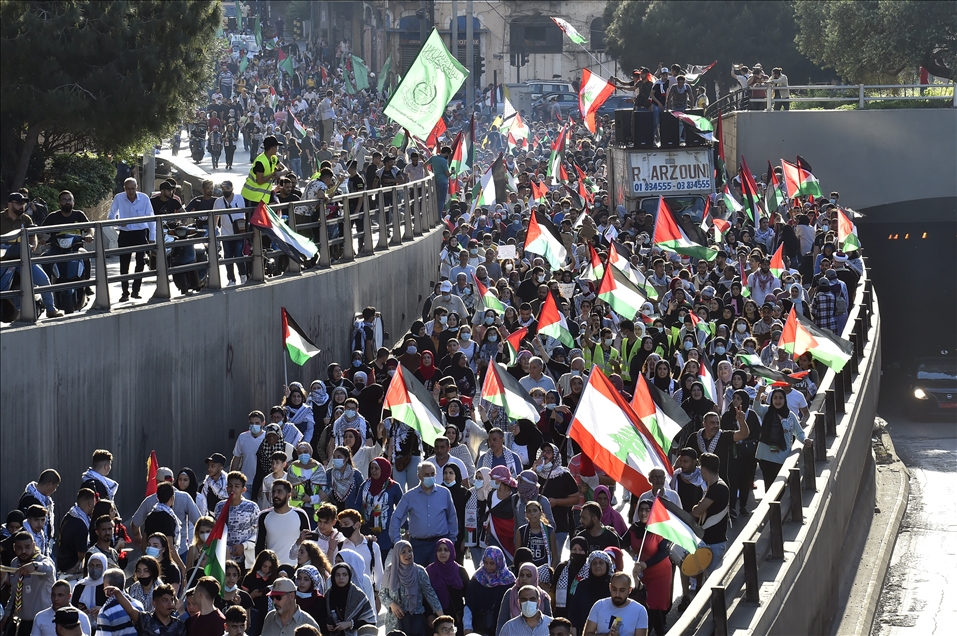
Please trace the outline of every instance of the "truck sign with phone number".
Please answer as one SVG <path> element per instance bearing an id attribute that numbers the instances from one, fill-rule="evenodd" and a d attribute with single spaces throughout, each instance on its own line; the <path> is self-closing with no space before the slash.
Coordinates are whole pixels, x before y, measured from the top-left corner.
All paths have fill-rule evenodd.
<path id="1" fill-rule="evenodd" d="M 713 193 L 713 171 L 710 148 L 681 148 L 670 151 L 666 150 L 650 152 L 633 151 L 628 153 L 629 157 L 630 179 L 633 193 L 695 192 L 700 193 Z"/>

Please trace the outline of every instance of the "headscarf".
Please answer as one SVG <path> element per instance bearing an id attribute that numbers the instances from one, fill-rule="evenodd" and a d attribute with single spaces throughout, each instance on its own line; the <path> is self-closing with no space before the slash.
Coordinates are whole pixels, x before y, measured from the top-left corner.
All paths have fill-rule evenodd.
<path id="1" fill-rule="evenodd" d="M 433 587 L 443 608 L 447 610 L 450 606 L 450 599 L 449 588 L 462 589 L 463 584 L 456 558 L 456 552 L 453 542 L 446 538 L 441 538 L 436 544 L 436 549 L 440 545 L 445 545 L 450 553 L 449 560 L 444 564 L 440 562 L 436 556 L 432 562 L 426 569 Z"/>
<path id="2" fill-rule="evenodd" d="M 313 593 L 322 592 L 322 583 L 319 571 L 314 565 L 302 565 L 297 569 L 295 573 L 297 577 L 300 572 L 307 574 L 313 583 Z"/>
<path id="3" fill-rule="evenodd" d="M 526 470 L 521 472 L 517 479 L 518 485 L 518 492 L 520 499 L 524 502 L 533 501 L 538 502 L 540 493 L 536 471 Z"/>
<path id="4" fill-rule="evenodd" d="M 590 571 L 592 563 L 596 560 L 602 560 L 606 562 L 608 570 L 604 578 L 610 578 L 610 576 L 615 570 L 615 565 L 611 556 L 607 552 L 596 550 L 589 554 L 585 563 L 576 578 L 578 582 L 582 582 L 588 579 L 594 579 Z"/>
<path id="5" fill-rule="evenodd" d="M 786 395 L 782 388 L 773 390 L 769 399 L 768 409 L 764 416 L 761 426 L 760 442 L 782 450 L 788 450 L 786 447 L 787 444 L 784 432 L 783 420 L 787 419 L 791 413 L 786 401 Z M 780 393 L 785 399 L 785 405 L 780 408 L 775 408 L 772 401 L 775 393 Z"/>
<path id="6" fill-rule="evenodd" d="M 354 457 L 358 451 L 362 448 L 362 444 L 363 438 L 361 434 L 357 429 L 353 428 L 347 428 L 343 433 L 352 432 L 355 441 L 354 445 L 349 449 Z"/>
<path id="7" fill-rule="evenodd" d="M 320 380 L 314 380 L 311 385 L 311 387 L 317 387 L 317 388 L 310 390 L 306 403 L 311 406 L 323 406 L 328 402 L 330 397 L 327 391 L 325 384 Z"/>
<path id="8" fill-rule="evenodd" d="M 355 575 L 353 568 L 347 563 L 344 562 L 333 565 L 330 575 L 330 586 L 326 596 L 330 608 L 334 610 L 340 617 L 345 614 L 349 593 L 354 584 L 353 579 Z M 343 587 L 338 586 L 335 581 L 335 575 L 338 568 L 345 568 L 349 573 L 349 582 Z"/>
<path id="9" fill-rule="evenodd" d="M 482 501 L 486 501 L 490 493 L 495 489 L 495 485 L 491 477 L 491 469 L 487 467 L 483 467 L 476 470 L 476 474 L 481 476 L 483 483 L 482 487 L 473 487 L 477 500 Z"/>
<path id="10" fill-rule="evenodd" d="M 416 609 L 419 601 L 419 586 L 417 566 L 414 561 L 407 565 L 402 564 L 400 557 L 401 550 L 407 547 L 411 552 L 412 548 L 411 543 L 405 540 L 398 540 L 393 547 L 393 557 L 385 570 L 383 577 L 384 588 L 396 592 L 401 588 L 404 592 L 404 604 L 403 611 L 410 613 Z M 454 564 L 454 561 L 449 561 Z"/>
<path id="11" fill-rule="evenodd" d="M 611 556 L 615 564 L 615 572 L 623 571 L 623 555 L 622 551 L 619 547 L 613 546 L 606 547 L 603 551 Z"/>
<path id="12" fill-rule="evenodd" d="M 106 556 L 101 553 L 94 553 L 90 555 L 87 565 L 87 571 L 89 572 L 89 564 L 96 560 L 101 566 L 99 579 L 92 579 L 88 574 L 76 584 L 84 586 L 83 590 L 78 600 L 88 608 L 92 608 L 97 606 L 96 599 L 96 588 L 104 584 L 103 576 L 108 568 L 107 560 Z"/>
<path id="13" fill-rule="evenodd" d="M 351 463 L 345 462 L 341 470 L 334 467 L 330 469 L 328 474 L 331 475 L 333 491 L 338 500 L 343 502 L 347 499 L 355 485 L 355 480 L 354 476 L 356 472 L 355 468 Z"/>
<path id="14" fill-rule="evenodd" d="M 510 586 L 516 581 L 515 575 L 506 566 L 504 553 L 501 548 L 494 546 L 489 546 L 484 550 L 481 566 L 475 573 L 473 578 L 484 587 L 491 588 L 499 586 Z M 496 565 L 496 571 L 490 574 L 486 569 L 484 563 L 487 558 L 492 559 Z"/>
<path id="15" fill-rule="evenodd" d="M 543 613 L 545 610 L 545 600 L 549 597 L 548 593 L 539 586 L 539 573 L 537 567 L 532 563 L 523 563 L 518 569 L 519 571 L 524 570 L 532 572 L 532 582 L 527 584 L 535 587 L 539 589 L 539 608 Z M 507 594 L 508 598 L 509 608 L 511 619 L 521 615 L 521 608 L 519 602 L 519 591 L 522 586 L 517 579 Z"/>
<path id="16" fill-rule="evenodd" d="M 534 469 L 538 477 L 546 480 L 559 477 L 563 471 L 568 471 L 562 464 L 562 457 L 560 452 L 556 445 L 551 443 L 544 443 L 539 449 L 536 455 L 536 463 L 543 453 L 542 447 L 547 445 L 552 448 L 553 456 L 552 464 L 547 471 L 543 469 L 541 465 L 537 465 Z"/>
<path id="17" fill-rule="evenodd" d="M 539 448 L 543 442 L 543 437 L 536 425 L 529 420 L 525 419 L 518 419 L 517 423 L 519 427 L 519 433 L 513 436 L 513 440 L 516 445 L 528 447 L 529 451 Z"/>
<path id="18" fill-rule="evenodd" d="M 446 421 L 448 425 L 454 425 L 458 430 L 460 434 L 464 432 L 467 418 L 464 408 L 460 399 L 458 398 L 452 398 L 446 405 L 445 411 Z M 457 403 L 459 407 L 459 415 L 455 416 L 448 415 L 448 407 L 453 403 Z"/>
<path id="19" fill-rule="evenodd" d="M 430 351 L 426 351 L 421 354 L 420 363 L 418 369 L 419 373 L 422 377 L 423 381 L 430 381 L 437 371 L 435 364 L 435 354 Z M 426 365 L 426 357 L 429 357 L 430 363 Z"/>
<path id="20" fill-rule="evenodd" d="M 683 393 L 684 400 L 681 405 L 685 412 L 693 418 L 703 419 L 704 415 L 714 409 L 715 405 L 707 396 L 702 382 L 698 381 L 694 381 L 689 388 L 687 392 Z M 701 390 L 701 398 L 695 400 L 693 397 L 695 386 Z"/>
<path id="21" fill-rule="evenodd" d="M 348 397 L 348 391 L 344 386 L 340 386 L 334 388 L 331 395 L 332 401 L 331 407 L 333 408 L 344 403 L 344 402 Z M 334 400 L 337 393 L 341 393 L 344 397 L 342 403 L 338 403 Z"/>
<path id="22" fill-rule="evenodd" d="M 627 531 L 627 526 L 620 514 L 614 508 L 612 504 L 612 498 L 610 490 L 607 486 L 601 485 L 594 489 L 594 495 L 596 502 L 598 496 L 601 492 L 605 493 L 609 503 L 602 512 L 601 522 L 604 525 L 614 528 L 616 533 L 620 535 Z"/>
<path id="23" fill-rule="evenodd" d="M 369 494 L 375 496 L 380 494 L 383 490 L 387 490 L 395 482 L 391 479 L 392 471 L 392 466 L 388 459 L 384 457 L 377 457 L 371 461 L 378 465 L 380 470 L 380 477 L 377 479 L 370 479 Z"/>
<path id="24" fill-rule="evenodd" d="M 586 555 L 571 553 L 569 559 L 557 580 L 555 585 L 556 603 L 556 607 L 566 607 L 567 596 L 569 592 L 573 593 L 577 583 L 576 574 L 586 562 Z M 588 547 L 587 539 L 582 536 L 576 536 L 571 539 L 570 544 L 570 548 L 575 546 L 576 542 L 582 550 L 587 551 Z"/>

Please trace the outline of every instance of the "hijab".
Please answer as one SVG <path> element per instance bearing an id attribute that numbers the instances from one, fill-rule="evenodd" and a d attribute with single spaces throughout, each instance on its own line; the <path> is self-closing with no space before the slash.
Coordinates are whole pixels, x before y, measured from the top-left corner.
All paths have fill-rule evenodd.
<path id="1" fill-rule="evenodd" d="M 307 400 L 307 404 L 314 406 L 324 406 L 329 400 L 329 395 L 327 391 L 325 383 L 319 380 L 314 380 L 311 386 L 316 387 L 309 392 Z"/>
<path id="2" fill-rule="evenodd" d="M 521 502 L 538 501 L 540 496 L 538 480 L 536 472 L 532 470 L 525 470 L 520 473 L 517 480 L 518 484 L 518 492 Z"/>
<path id="3" fill-rule="evenodd" d="M 375 496 L 379 495 L 383 491 L 391 487 L 395 482 L 391 479 L 392 471 L 392 466 L 388 459 L 382 457 L 378 457 L 371 460 L 380 467 L 380 477 L 377 479 L 370 479 L 369 494 Z"/>
<path id="4" fill-rule="evenodd" d="M 363 438 L 361 434 L 357 429 L 353 428 L 348 428 L 343 432 L 352 432 L 355 442 L 350 450 L 354 458 L 356 454 L 362 447 L 362 442 Z"/>
<path id="5" fill-rule="evenodd" d="M 103 576 L 108 568 L 107 560 L 106 556 L 101 553 L 94 553 L 90 555 L 86 570 L 89 572 L 89 564 L 95 561 L 100 564 L 100 576 L 96 580 L 87 575 L 76 584 L 84 586 L 78 601 L 88 608 L 92 608 L 97 606 L 96 599 L 96 589 L 104 584 Z"/>
<path id="6" fill-rule="evenodd" d="M 789 417 L 791 413 L 786 401 L 786 395 L 783 389 L 778 388 L 772 391 L 769 401 L 768 409 L 762 421 L 761 428 L 760 441 L 770 446 L 783 450 L 788 450 L 784 430 L 783 421 Z M 776 393 L 780 393 L 785 399 L 784 407 L 778 408 L 773 407 L 773 398 Z"/>
<path id="7" fill-rule="evenodd" d="M 542 446 L 549 446 L 553 453 L 552 465 L 547 470 L 543 469 L 542 465 L 537 465 L 534 469 L 538 477 L 546 480 L 560 476 L 562 472 L 567 470 L 562 464 L 562 457 L 560 452 L 556 445 L 551 443 L 544 443 Z M 536 465 L 538 459 L 542 456 L 543 451 L 541 446 L 536 455 Z"/>
<path id="8" fill-rule="evenodd" d="M 689 388 L 687 392 L 683 394 L 685 398 L 682 403 L 682 407 L 688 415 L 694 418 L 702 419 L 704 415 L 714 409 L 714 403 L 706 397 L 703 385 L 700 381 L 694 381 Z M 693 398 L 695 386 L 701 390 L 702 397 L 698 399 Z"/>
<path id="9" fill-rule="evenodd" d="M 449 588 L 462 589 L 463 583 L 460 573 L 459 566 L 456 561 L 456 552 L 453 542 L 447 538 L 441 538 L 436 544 L 436 548 L 440 545 L 446 545 L 451 555 L 446 563 L 441 563 L 436 556 L 426 570 L 429 576 L 432 586 L 436 593 L 443 608 L 450 608 Z"/>
<path id="10" fill-rule="evenodd" d="M 656 363 L 653 378 L 653 383 L 658 388 L 664 392 L 670 394 L 672 384 L 670 364 L 666 361 L 660 360 Z M 666 365 L 668 372 L 666 376 L 662 378 L 658 373 L 658 368 L 663 365 Z"/>
<path id="11" fill-rule="evenodd" d="M 424 351 L 421 356 L 418 371 L 424 382 L 430 381 L 437 371 L 435 364 L 435 354 L 430 351 Z M 428 357 L 429 364 L 425 364 Z"/>
<path id="12" fill-rule="evenodd" d="M 403 597 L 404 605 L 402 609 L 406 612 L 411 613 L 415 610 L 419 602 L 419 586 L 417 566 L 414 561 L 406 565 L 402 563 L 399 555 L 402 549 L 407 547 L 411 552 L 412 548 L 411 543 L 405 540 L 398 540 L 393 547 L 393 557 L 385 570 L 383 577 L 383 584 L 386 589 L 397 591 L 401 589 L 404 593 Z M 449 561 L 456 565 L 454 561 Z"/>
<path id="13" fill-rule="evenodd" d="M 576 578 L 580 586 L 580 588 L 593 593 L 604 593 L 599 598 L 609 595 L 608 583 L 615 570 L 615 565 L 611 555 L 603 551 L 595 550 L 590 553 L 584 565 Z M 601 577 L 597 577 L 591 573 L 591 566 L 595 560 L 603 560 L 607 565 L 607 570 L 605 575 Z"/>
<path id="14" fill-rule="evenodd" d="M 328 600 L 330 609 L 334 610 L 340 618 L 345 616 L 348 598 L 350 591 L 354 584 L 353 582 L 354 572 L 352 566 L 344 562 L 333 565 L 330 575 L 330 586 L 327 594 L 325 595 Z M 345 568 L 349 575 L 349 580 L 345 586 L 340 587 L 335 581 L 335 576 L 337 569 Z"/>
<path id="15" fill-rule="evenodd" d="M 501 548 L 494 546 L 489 546 L 484 550 L 481 566 L 476 572 L 473 578 L 484 587 L 491 588 L 499 586 L 509 586 L 515 583 L 516 577 L 506 566 L 504 553 Z M 496 571 L 490 574 L 485 567 L 485 559 L 491 558 L 496 563 Z"/>
<path id="16" fill-rule="evenodd" d="M 482 487 L 472 486 L 478 501 L 486 501 L 491 493 L 496 487 L 491 477 L 491 469 L 487 467 L 484 467 L 477 469 L 476 473 L 481 476 L 483 483 Z"/>
<path id="17" fill-rule="evenodd" d="M 518 419 L 517 423 L 519 427 L 519 433 L 513 436 L 513 440 L 516 445 L 525 446 L 530 450 L 540 448 L 543 442 L 543 438 L 541 433 L 538 429 L 536 425 L 529 420 L 525 419 Z"/>
<path id="18" fill-rule="evenodd" d="M 601 523 L 606 526 L 614 528 L 616 533 L 622 533 L 622 528 L 627 529 L 621 516 L 614 508 L 612 504 L 612 498 L 610 490 L 607 486 L 601 485 L 594 489 L 594 496 L 596 501 L 599 493 L 604 492 L 609 503 L 602 512 Z"/>
<path id="19" fill-rule="evenodd" d="M 461 434 L 465 429 L 467 417 L 465 414 L 465 410 L 460 399 L 458 398 L 453 398 L 447 403 L 445 411 L 446 421 L 447 425 L 455 425 L 459 432 Z M 449 407 L 454 403 L 458 404 L 459 410 L 459 414 L 456 416 L 452 416 L 448 414 Z"/>
<path id="20" fill-rule="evenodd" d="M 523 570 L 529 571 L 532 576 L 532 582 L 527 584 L 535 587 L 539 589 L 539 609 L 544 613 L 546 608 L 545 603 L 549 595 L 546 591 L 541 589 L 539 585 L 539 575 L 538 570 L 533 563 L 523 563 L 518 569 L 519 572 Z M 519 602 L 519 591 L 522 586 L 517 579 L 508 593 L 508 600 L 510 613 L 510 617 L 514 618 L 521 615 L 521 608 Z"/>
<path id="21" fill-rule="evenodd" d="M 557 580 L 555 588 L 556 596 L 556 606 L 561 607 L 565 607 L 568 593 L 573 592 L 577 582 L 576 574 L 582 569 L 586 562 L 586 555 L 571 553 L 569 559 Z M 581 536 L 576 536 L 571 539 L 570 548 L 577 545 L 583 550 L 587 552 L 588 548 L 587 538 Z"/>
<path id="22" fill-rule="evenodd" d="M 313 595 L 321 593 L 322 587 L 321 577 L 318 569 L 312 565 L 302 565 L 296 570 L 295 574 L 297 575 L 301 572 L 305 573 L 311 580 L 313 584 Z"/>

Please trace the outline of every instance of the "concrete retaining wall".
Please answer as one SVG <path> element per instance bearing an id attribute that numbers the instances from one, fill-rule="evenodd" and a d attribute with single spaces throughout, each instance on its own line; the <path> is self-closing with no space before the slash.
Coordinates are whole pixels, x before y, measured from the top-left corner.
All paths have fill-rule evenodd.
<path id="1" fill-rule="evenodd" d="M 121 483 L 118 495 L 120 512 L 129 516 L 141 500 L 145 482 L 145 463 L 151 449 L 156 449 L 160 464 L 176 470 L 187 465 L 202 474 L 204 458 L 214 452 L 231 453 L 236 435 L 247 428 L 246 414 L 253 409 L 267 410 L 282 399 L 284 349 L 281 340 L 280 309 L 283 305 L 324 351 L 301 368 L 289 363 L 289 380 L 325 379 L 327 363 L 348 360 L 352 314 L 371 304 L 379 308 L 392 339 L 400 337 L 419 313 L 437 273 L 442 226 L 414 241 L 334 268 L 256 285 L 230 289 L 131 310 L 3 331 L 0 335 L 0 367 L 2 387 L 0 406 L 0 511 L 14 507 L 24 485 L 46 468 L 55 467 L 64 479 L 56 498 L 59 516 L 68 509 L 94 448 L 109 448 L 115 455 L 112 477 Z"/>
<path id="2" fill-rule="evenodd" d="M 825 194 L 832 190 L 840 191 L 842 200 L 858 210 L 887 206 L 870 212 L 867 220 L 879 222 L 892 211 L 888 205 L 915 200 L 913 221 L 929 221 L 953 219 L 957 208 L 957 181 L 953 178 L 957 163 L 957 108 L 835 111 L 748 111 L 731 114 L 723 120 L 725 147 L 729 171 L 736 172 L 740 156 L 744 155 L 751 170 L 759 174 L 767 171 L 767 160 L 778 166 L 781 158 L 793 162 L 799 153 L 810 162 Z"/>

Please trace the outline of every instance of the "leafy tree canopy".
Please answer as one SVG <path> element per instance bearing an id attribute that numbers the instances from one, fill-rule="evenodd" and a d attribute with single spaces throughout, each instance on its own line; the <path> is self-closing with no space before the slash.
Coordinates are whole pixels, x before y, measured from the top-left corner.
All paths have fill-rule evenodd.
<path id="1" fill-rule="evenodd" d="M 954 3 L 895 0 L 863 1 L 840 0 L 825 2 L 801 0 L 795 2 L 795 13 L 798 29 L 797 48 L 817 64 L 835 69 L 844 80 L 854 83 L 897 83 L 899 74 L 905 71 L 915 71 L 921 65 L 934 75 L 952 80 L 957 79 L 957 21 Z"/>
<path id="2" fill-rule="evenodd" d="M 3 96 L 0 112 L 3 182 L 8 189 L 22 185 L 35 150 L 51 138 L 68 139 L 72 145 L 105 152 L 123 150 L 169 132 L 199 101 L 215 70 L 215 36 L 223 18 L 219 1 L 116 0 L 108 2 L 86 0 L 34 1 L 0 0 L 0 90 Z"/>
<path id="3" fill-rule="evenodd" d="M 826 80 L 830 77 L 800 53 L 794 43 L 797 32 L 792 1 L 728 1 L 626 0 L 621 2 L 608 2 L 605 12 L 608 51 L 627 71 L 644 66 L 653 69 L 655 64 L 708 64 L 716 59 L 719 63 L 707 76 L 708 80 L 714 79 L 727 88 L 735 83 L 730 74 L 731 65 L 737 63 L 749 65 L 761 63 L 768 75 L 772 67 L 781 66 L 792 84 Z"/>

